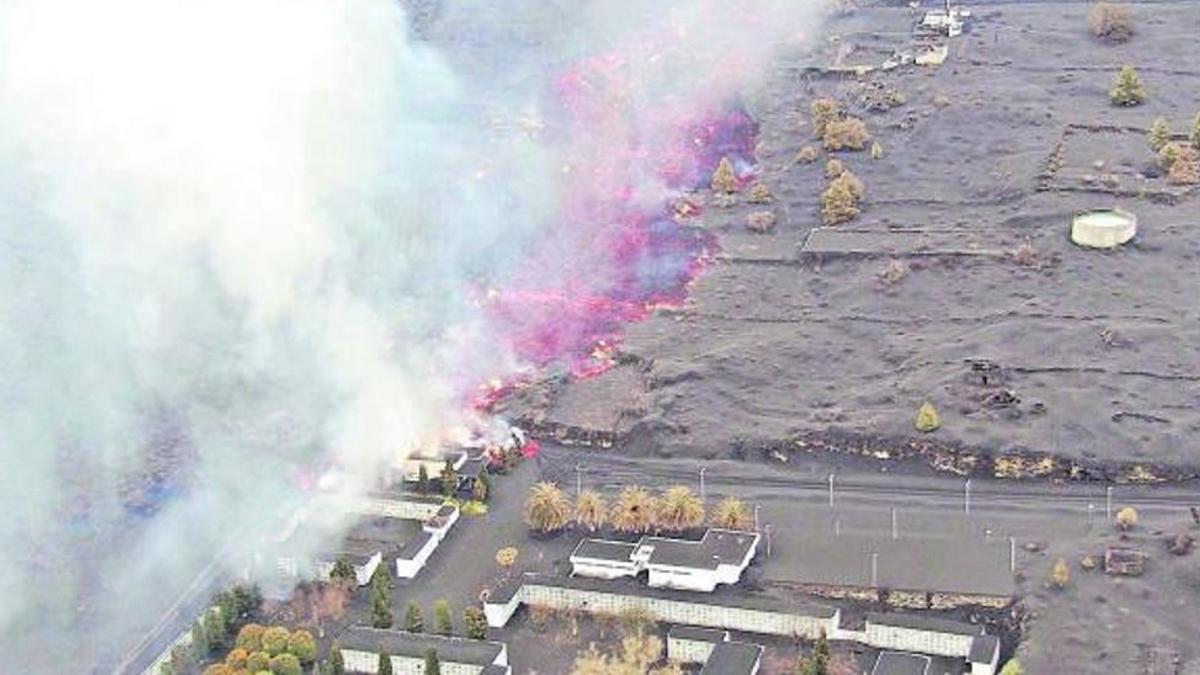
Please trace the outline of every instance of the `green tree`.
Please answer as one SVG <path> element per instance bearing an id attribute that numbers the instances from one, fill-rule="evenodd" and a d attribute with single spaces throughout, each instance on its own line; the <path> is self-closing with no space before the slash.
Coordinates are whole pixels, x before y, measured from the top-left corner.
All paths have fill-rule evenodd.
<path id="1" fill-rule="evenodd" d="M 270 661 L 270 672 L 274 675 L 303 675 L 303 669 L 300 661 L 295 655 L 284 653 L 274 656 Z"/>
<path id="2" fill-rule="evenodd" d="M 378 660 L 377 675 L 393 675 L 393 668 L 390 656 L 386 653 L 380 652 L 378 655 Z"/>
<path id="3" fill-rule="evenodd" d="M 263 650 L 273 657 L 286 651 L 288 646 L 288 642 L 290 635 L 286 628 L 279 626 L 273 626 L 265 630 L 262 635 L 261 642 Z"/>
<path id="4" fill-rule="evenodd" d="M 158 675 L 177 675 L 174 667 L 170 661 L 165 661 L 160 664 L 158 671 Z"/>
<path id="5" fill-rule="evenodd" d="M 297 630 L 290 635 L 287 642 L 287 651 L 295 656 L 303 663 L 310 663 L 315 660 L 317 653 L 317 647 L 316 642 L 311 633 L 305 630 Z"/>
<path id="6" fill-rule="evenodd" d="M 435 649 L 428 649 L 425 655 L 424 666 L 424 675 L 441 675 L 440 662 L 437 653 Z"/>
<path id="7" fill-rule="evenodd" d="M 1200 148 L 1200 112 L 1198 112 L 1193 122 L 1193 128 L 1190 135 L 1190 138 L 1193 144 L 1198 148 Z"/>
<path id="8" fill-rule="evenodd" d="M 192 637 L 192 646 L 193 650 L 198 657 L 202 659 L 206 657 L 210 653 L 211 645 L 204 623 L 201 619 L 197 620 L 191 631 Z"/>
<path id="9" fill-rule="evenodd" d="M 348 588 L 352 588 L 357 585 L 357 577 L 353 566 L 345 556 L 340 556 L 334 564 L 330 572 L 330 580 L 336 583 L 343 585 Z"/>
<path id="10" fill-rule="evenodd" d="M 261 625 L 253 623 L 248 623 L 241 627 L 237 634 L 235 643 L 236 647 L 243 649 L 249 652 L 255 652 L 262 650 L 262 638 L 263 634 L 266 629 Z"/>
<path id="11" fill-rule="evenodd" d="M 189 673 L 194 663 L 194 656 L 191 649 L 187 646 L 183 645 L 177 645 L 171 649 L 170 659 L 171 665 L 176 673 Z"/>
<path id="12" fill-rule="evenodd" d="M 490 490 L 490 486 L 486 474 L 482 473 L 473 481 L 472 488 L 472 499 L 481 502 L 486 502 L 488 498 Z"/>
<path id="13" fill-rule="evenodd" d="M 453 635 L 453 622 L 451 610 L 448 602 L 445 599 L 436 601 L 434 608 L 435 615 L 434 628 L 435 632 L 442 635 Z"/>
<path id="14" fill-rule="evenodd" d="M 345 670 L 344 659 L 340 645 L 336 640 L 331 645 L 329 656 L 329 670 L 330 675 L 345 675 Z"/>
<path id="15" fill-rule="evenodd" d="M 1110 98 L 1113 104 L 1121 106 L 1136 106 L 1144 102 L 1147 96 L 1145 88 L 1136 70 L 1130 66 L 1126 65 L 1121 68 L 1115 79 L 1113 88 L 1110 92 Z"/>
<path id="16" fill-rule="evenodd" d="M 715 168 L 710 181 L 712 190 L 717 193 L 728 194 L 733 194 L 739 191 L 739 185 L 735 170 L 731 162 L 728 157 L 722 157 Z"/>
<path id="17" fill-rule="evenodd" d="M 1159 117 L 1153 123 L 1147 135 L 1148 143 L 1153 151 L 1157 153 L 1171 140 L 1172 132 L 1165 118 Z"/>
<path id="18" fill-rule="evenodd" d="M 479 607 L 473 606 L 468 606 L 463 613 L 463 623 L 465 635 L 469 638 L 479 640 L 486 639 L 488 627 L 485 613 Z"/>
<path id="19" fill-rule="evenodd" d="M 811 675 L 828 675 L 830 655 L 830 650 L 825 632 L 822 630 L 817 640 L 814 644 L 812 652 L 812 658 Z"/>
<path id="20" fill-rule="evenodd" d="M 383 577 L 375 576 L 371 585 L 370 602 L 370 609 L 371 625 L 376 628 L 391 628 L 394 622 L 392 607 L 391 591 Z"/>
<path id="21" fill-rule="evenodd" d="M 245 671 L 252 673 L 256 673 L 265 670 L 269 670 L 271 658 L 270 655 L 263 651 L 256 651 L 247 657 Z"/>
<path id="22" fill-rule="evenodd" d="M 427 494 L 429 491 L 430 483 L 428 471 L 423 461 L 421 462 L 418 469 L 417 486 L 417 491 L 422 494 Z"/>
<path id="23" fill-rule="evenodd" d="M 210 650 L 227 646 L 229 641 L 228 628 L 224 611 L 219 605 L 217 607 L 207 612 L 204 619 L 206 636 L 208 639 Z"/>
<path id="24" fill-rule="evenodd" d="M 441 490 L 444 496 L 449 497 L 453 496 L 456 491 L 458 483 L 458 475 L 453 466 L 451 460 L 447 459 L 440 474 L 440 484 Z"/>
<path id="25" fill-rule="evenodd" d="M 420 608 L 415 602 L 409 602 L 406 607 L 404 624 L 405 630 L 411 633 L 422 633 L 424 630 L 423 616 Z"/>

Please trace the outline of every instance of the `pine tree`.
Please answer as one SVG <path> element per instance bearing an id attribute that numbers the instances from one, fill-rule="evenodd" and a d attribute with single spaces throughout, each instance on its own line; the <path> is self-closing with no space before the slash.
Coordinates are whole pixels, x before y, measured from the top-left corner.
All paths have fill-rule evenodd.
<path id="1" fill-rule="evenodd" d="M 828 675 L 830 655 L 830 651 L 825 632 L 822 630 L 817 640 L 814 644 L 812 652 L 812 658 L 810 670 L 811 675 Z"/>
<path id="2" fill-rule="evenodd" d="M 206 613 L 204 620 L 205 624 L 205 632 L 208 639 L 210 650 L 217 648 L 223 648 L 229 644 L 228 626 L 226 622 L 226 616 L 220 605 Z"/>
<path id="3" fill-rule="evenodd" d="M 211 644 L 203 622 L 202 620 L 198 619 L 192 629 L 192 647 L 194 652 L 198 658 L 203 659 L 209 654 L 211 648 Z"/>
<path id="4" fill-rule="evenodd" d="M 429 479 L 428 470 L 423 462 L 419 465 L 417 481 L 417 491 L 422 494 L 427 494 L 429 491 Z"/>
<path id="5" fill-rule="evenodd" d="M 376 628 L 391 628 L 394 622 L 394 617 L 392 611 L 390 580 L 385 573 L 380 574 L 378 569 L 376 574 L 372 578 L 370 600 L 370 613 L 372 626 Z"/>
<path id="6" fill-rule="evenodd" d="M 1110 98 L 1114 104 L 1122 106 L 1134 106 L 1143 103 L 1147 96 L 1145 88 L 1136 70 L 1127 65 L 1121 68 L 1114 82 L 1114 87 L 1110 92 Z"/>
<path id="7" fill-rule="evenodd" d="M 1154 121 L 1148 133 L 1148 142 L 1152 150 L 1157 153 L 1170 141 L 1172 132 L 1166 120 L 1160 117 Z"/>
<path id="8" fill-rule="evenodd" d="M 378 656 L 379 660 L 378 662 L 377 675 L 393 675 L 393 671 L 392 662 L 390 656 L 382 652 L 380 652 Z"/>
<path id="9" fill-rule="evenodd" d="M 458 482 L 458 476 L 451 461 L 447 459 L 440 475 L 441 490 L 444 496 L 451 497 L 455 494 Z"/>
<path id="10" fill-rule="evenodd" d="M 918 431 L 924 433 L 928 433 L 934 431 L 940 427 L 940 418 L 936 408 L 929 402 L 925 402 L 919 409 L 916 416 L 915 425 Z"/>
<path id="11" fill-rule="evenodd" d="M 464 632 L 468 638 L 481 640 L 486 639 L 488 626 L 485 613 L 479 607 L 469 606 L 464 610 L 463 617 Z"/>
<path id="12" fill-rule="evenodd" d="M 424 675 L 441 675 L 439 658 L 435 649 L 430 649 L 425 653 L 424 668 Z"/>
<path id="13" fill-rule="evenodd" d="M 423 633 L 424 627 L 422 613 L 420 608 L 415 602 L 409 602 L 406 608 L 405 617 L 405 630 L 412 633 Z"/>
<path id="14" fill-rule="evenodd" d="M 331 645 L 329 657 L 329 670 L 330 675 L 345 675 L 345 670 L 344 659 L 340 645 L 336 640 Z"/>
<path id="15" fill-rule="evenodd" d="M 474 481 L 472 487 L 472 499 L 481 502 L 486 502 L 490 492 L 490 486 L 485 474 L 481 473 Z"/>
<path id="16" fill-rule="evenodd" d="M 739 187 L 735 171 L 731 162 L 728 157 L 722 157 L 714 171 L 711 180 L 711 187 L 714 192 L 726 194 L 732 194 L 737 192 Z"/>
<path id="17" fill-rule="evenodd" d="M 451 610 L 449 604 L 446 600 L 438 600 L 434 607 L 435 615 L 434 628 L 436 633 L 448 636 L 453 634 L 453 620 Z"/>

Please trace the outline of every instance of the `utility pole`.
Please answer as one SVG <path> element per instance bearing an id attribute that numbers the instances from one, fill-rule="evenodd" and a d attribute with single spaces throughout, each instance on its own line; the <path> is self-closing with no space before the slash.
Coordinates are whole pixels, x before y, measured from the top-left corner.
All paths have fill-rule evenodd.
<path id="1" fill-rule="evenodd" d="M 707 467 L 701 466 L 699 469 L 699 478 L 700 498 L 702 502 L 706 502 L 705 475 Z"/>
<path id="2" fill-rule="evenodd" d="M 1112 516 L 1112 502 L 1113 488 L 1111 485 L 1106 487 L 1106 518 L 1111 520 Z"/>
<path id="3" fill-rule="evenodd" d="M 891 510 L 891 536 L 893 540 L 898 540 L 898 534 L 897 510 L 894 506 Z"/>
<path id="4" fill-rule="evenodd" d="M 841 526 L 840 525 L 840 519 L 836 520 L 835 520 L 834 524 L 835 530 L 835 536 L 840 537 Z"/>
<path id="5" fill-rule="evenodd" d="M 576 475 L 577 481 L 577 498 L 581 495 L 582 489 L 582 474 L 583 468 L 582 464 L 577 464 L 575 468 Z"/>
<path id="6" fill-rule="evenodd" d="M 877 552 L 871 552 L 871 584 L 873 588 L 878 588 L 878 556 Z"/>
<path id="7" fill-rule="evenodd" d="M 971 486 L 972 482 L 970 478 L 965 481 L 964 490 L 964 509 L 966 514 L 969 516 L 971 504 L 970 500 L 971 496 Z"/>
<path id="8" fill-rule="evenodd" d="M 1016 554 L 1015 537 L 1009 536 L 1010 550 L 1010 572 L 1015 574 Z"/>
<path id="9" fill-rule="evenodd" d="M 759 525 L 759 511 L 760 507 L 757 503 L 754 508 L 754 523 L 755 531 L 757 532 L 760 530 Z"/>
<path id="10" fill-rule="evenodd" d="M 1093 503 L 1089 502 L 1087 505 L 1087 520 L 1089 529 L 1091 528 L 1093 523 L 1095 506 Z"/>
<path id="11" fill-rule="evenodd" d="M 834 474 L 832 471 L 828 476 L 828 504 L 831 509 L 834 505 Z"/>
<path id="12" fill-rule="evenodd" d="M 772 527 L 770 523 L 765 524 L 766 542 L 766 553 L 769 558 L 771 554 L 771 540 Z"/>

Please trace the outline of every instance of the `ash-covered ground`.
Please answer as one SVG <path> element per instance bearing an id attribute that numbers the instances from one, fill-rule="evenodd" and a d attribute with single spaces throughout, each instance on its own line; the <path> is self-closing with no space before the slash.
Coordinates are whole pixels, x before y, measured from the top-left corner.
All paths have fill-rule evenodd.
<path id="1" fill-rule="evenodd" d="M 708 456 L 726 454 L 740 439 L 774 444 L 817 432 L 892 438 L 912 436 L 915 411 L 926 399 L 937 405 L 943 425 L 933 438 L 993 453 L 1018 448 L 1092 461 L 1196 466 L 1200 456 L 1189 441 L 1200 427 L 1196 289 L 1200 289 L 1200 199 L 1155 175 L 1152 153 L 1140 131 L 1162 116 L 1183 132 L 1200 109 L 1200 69 L 1192 59 L 1200 26 L 1200 4 L 1192 2 L 1137 4 L 1137 35 L 1125 45 L 1104 44 L 1088 34 L 1083 3 L 975 4 L 972 30 L 951 41 L 949 59 L 940 67 L 910 67 L 858 76 L 821 74 L 816 67 L 876 64 L 905 42 L 914 19 L 906 8 L 866 8 L 831 23 L 810 52 L 783 56 L 765 83 L 745 98 L 762 127 L 758 155 L 761 180 L 775 195 L 773 204 L 705 208 L 701 224 L 718 235 L 721 253 L 683 306 L 629 327 L 621 348 L 625 363 L 595 380 L 569 382 L 520 412 L 551 424 L 614 432 L 629 451 Z M 884 154 L 835 153 L 867 186 L 861 217 L 838 226 L 846 252 L 807 256 L 801 248 L 819 222 L 826 152 L 812 165 L 794 162 L 803 145 L 818 146 L 806 110 L 816 97 L 833 97 L 866 122 Z M 1079 248 L 1068 237 L 1074 211 L 1114 206 L 1136 213 L 1140 226 L 1135 241 L 1109 253 Z M 1137 67 L 1150 95 L 1145 105 L 1120 109 L 1106 95 L 1121 63 Z M 748 213 L 767 207 L 779 222 L 771 234 L 752 234 L 744 225 Z M 894 88 L 906 103 L 879 113 L 865 109 L 870 97 Z M 887 283 L 879 275 L 895 260 L 903 278 Z M 980 360 L 998 368 L 985 379 L 971 364 Z M 885 253 L 854 254 L 863 247 Z"/>

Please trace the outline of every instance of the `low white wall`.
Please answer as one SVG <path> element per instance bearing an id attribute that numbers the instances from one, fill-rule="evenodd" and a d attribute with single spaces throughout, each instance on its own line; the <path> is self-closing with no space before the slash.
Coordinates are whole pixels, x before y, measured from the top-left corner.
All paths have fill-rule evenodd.
<path id="1" fill-rule="evenodd" d="M 379 654 L 347 649 L 342 650 L 346 672 L 363 673 L 370 675 L 378 674 Z M 424 658 L 413 658 L 397 656 L 390 656 L 394 675 L 424 675 Z M 483 666 L 450 662 L 439 659 L 440 670 L 443 675 L 477 675 L 483 670 Z"/>
<path id="2" fill-rule="evenodd" d="M 681 639 L 668 637 L 667 646 L 668 660 L 684 663 L 706 663 L 714 647 L 714 643 L 705 641 Z"/>
<path id="3" fill-rule="evenodd" d="M 396 573 L 398 577 L 407 579 L 414 578 L 423 567 L 428 559 L 437 548 L 440 542 L 439 537 L 433 536 L 428 539 L 425 544 L 412 559 L 396 558 L 395 562 L 396 566 Z"/>
<path id="4" fill-rule="evenodd" d="M 951 657 L 968 658 L 974 636 L 961 635 L 936 631 L 867 623 L 865 644 L 881 649 L 913 652 Z"/>

